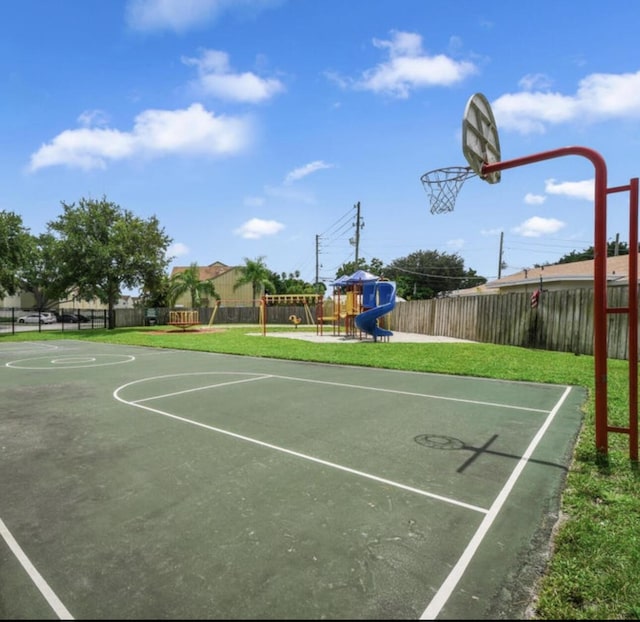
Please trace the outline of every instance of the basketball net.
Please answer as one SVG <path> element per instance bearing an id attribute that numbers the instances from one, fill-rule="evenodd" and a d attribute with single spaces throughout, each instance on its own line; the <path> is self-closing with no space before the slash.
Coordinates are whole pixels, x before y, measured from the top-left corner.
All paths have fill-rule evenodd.
<path id="1" fill-rule="evenodd" d="M 430 206 L 430 210 L 432 214 L 438 214 L 453 211 L 458 192 L 467 178 L 477 175 L 471 167 L 456 166 L 452 167 L 441 168 L 430 171 L 421 176 L 422 183 L 429 196 Z"/>

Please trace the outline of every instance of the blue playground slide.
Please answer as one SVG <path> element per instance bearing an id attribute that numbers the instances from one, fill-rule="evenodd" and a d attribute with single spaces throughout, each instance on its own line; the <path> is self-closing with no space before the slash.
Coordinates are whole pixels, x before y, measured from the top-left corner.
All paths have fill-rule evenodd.
<path id="1" fill-rule="evenodd" d="M 365 283 L 363 287 L 363 301 L 366 306 L 376 305 L 371 308 L 359 314 L 355 318 L 355 324 L 357 328 L 368 334 L 373 336 L 374 342 L 379 337 L 387 337 L 393 335 L 392 331 L 381 328 L 378 324 L 378 319 L 392 311 L 396 303 L 396 284 L 392 281 L 379 281 L 371 283 Z"/>

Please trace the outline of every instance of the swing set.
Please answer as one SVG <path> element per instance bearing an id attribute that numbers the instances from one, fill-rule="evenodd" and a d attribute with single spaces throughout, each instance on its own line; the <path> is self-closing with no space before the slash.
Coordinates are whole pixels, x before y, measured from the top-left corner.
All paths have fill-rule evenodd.
<path id="1" fill-rule="evenodd" d="M 262 327 L 263 336 L 266 335 L 267 317 L 267 310 L 269 305 L 278 304 L 303 305 L 306 323 L 311 325 L 316 323 L 310 308 L 309 303 L 315 304 L 317 310 L 318 304 L 322 304 L 322 294 L 264 294 L 260 301 L 260 323 Z M 295 329 L 302 322 L 302 318 L 293 314 L 289 316 L 289 321 L 293 322 Z"/>

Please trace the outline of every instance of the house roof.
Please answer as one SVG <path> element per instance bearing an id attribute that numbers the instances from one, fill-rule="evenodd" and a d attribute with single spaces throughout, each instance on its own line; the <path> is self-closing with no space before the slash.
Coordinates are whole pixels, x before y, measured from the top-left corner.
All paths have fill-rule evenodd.
<path id="1" fill-rule="evenodd" d="M 522 285 L 537 282 L 541 279 L 545 282 L 554 281 L 594 281 L 594 260 L 583 261 L 549 265 L 526 269 L 514 274 L 486 283 L 487 289 L 512 285 Z M 629 255 L 621 255 L 606 258 L 606 276 L 608 281 L 627 281 L 629 268 Z"/>
<path id="2" fill-rule="evenodd" d="M 207 266 L 199 266 L 199 279 L 203 281 L 216 278 L 225 273 L 234 269 L 236 267 L 231 267 L 217 261 Z M 172 269 L 171 277 L 183 272 L 190 268 L 190 266 L 177 266 Z"/>
<path id="3" fill-rule="evenodd" d="M 591 285 L 594 279 L 594 260 L 583 261 L 548 265 L 524 269 L 518 272 L 473 288 L 451 292 L 455 295 L 486 293 L 496 293 L 500 288 L 527 285 L 538 285 L 542 279 L 543 283 L 562 282 L 570 281 L 578 285 L 581 281 Z M 628 282 L 629 263 L 629 255 L 620 255 L 607 258 L 606 267 L 606 277 L 608 282 L 615 282 L 623 285 Z"/>

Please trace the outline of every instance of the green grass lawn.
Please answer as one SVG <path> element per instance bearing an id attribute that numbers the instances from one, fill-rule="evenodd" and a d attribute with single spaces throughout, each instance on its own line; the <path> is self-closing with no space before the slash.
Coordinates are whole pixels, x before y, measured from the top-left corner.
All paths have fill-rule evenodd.
<path id="1" fill-rule="evenodd" d="M 269 328 L 266 336 L 249 336 L 248 332 L 261 333 L 261 327 L 219 327 L 217 332 L 189 333 L 180 330 L 160 335 L 156 327 L 107 330 L 55 331 L 31 332 L 0 336 L 0 343 L 12 341 L 70 339 L 252 356 L 514 380 L 584 386 L 588 389 L 588 399 L 584 406 L 585 421 L 577 442 L 562 501 L 562 512 L 546 574 L 541 578 L 531 616 L 536 619 L 640 619 L 640 482 L 637 464 L 629 460 L 628 436 L 613 433 L 609 437 L 609 453 L 606 459 L 595 451 L 594 408 L 594 357 L 487 344 L 463 343 L 418 343 L 368 342 L 348 344 L 316 343 L 294 339 L 270 338 L 268 333 L 292 328 Z M 628 362 L 619 360 L 608 360 L 609 425 L 628 426 Z"/>

